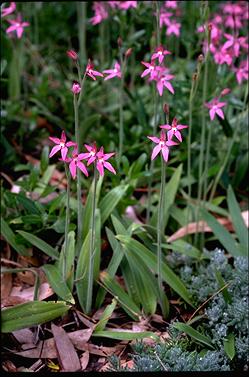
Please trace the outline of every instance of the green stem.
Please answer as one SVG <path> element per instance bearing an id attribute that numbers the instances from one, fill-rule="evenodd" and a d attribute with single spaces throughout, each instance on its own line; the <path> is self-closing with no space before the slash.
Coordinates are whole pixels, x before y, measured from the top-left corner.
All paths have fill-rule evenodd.
<path id="1" fill-rule="evenodd" d="M 86 2 L 76 2 L 77 14 L 78 29 L 79 49 L 80 55 L 80 59 L 83 64 L 86 64 L 86 6 Z"/>
<path id="2" fill-rule="evenodd" d="M 156 34 L 157 46 L 161 45 L 160 44 L 161 39 L 160 30 L 160 2 L 158 1 L 156 1 Z"/>
<path id="3" fill-rule="evenodd" d="M 91 233 L 90 252 L 89 261 L 88 282 L 87 290 L 86 309 L 86 313 L 90 314 L 92 303 L 93 282 L 93 261 L 95 245 L 95 220 L 96 202 L 96 198 L 97 178 L 97 174 L 96 163 L 94 163 L 94 172 L 93 199 L 92 207 L 91 222 Z"/>
<path id="4" fill-rule="evenodd" d="M 66 260 L 68 253 L 68 238 L 70 219 L 70 180 L 71 182 L 68 166 L 65 162 L 65 169 L 67 181 L 67 190 L 66 209 L 66 213 L 65 232 L 65 246 L 63 250 L 64 250 L 63 271 L 63 279 L 66 283 L 67 278 L 66 273 Z"/>
<path id="5" fill-rule="evenodd" d="M 123 95 L 124 85 L 125 65 L 124 60 L 123 60 L 121 48 L 120 49 L 120 57 L 121 71 L 120 90 L 119 117 L 119 147 L 118 162 L 119 166 L 120 166 L 123 150 L 124 131 L 123 128 Z"/>
<path id="6" fill-rule="evenodd" d="M 165 187 L 165 176 L 166 178 L 165 171 L 165 165 L 162 154 L 161 155 L 161 181 L 159 199 L 158 210 L 157 231 L 157 276 L 158 282 L 159 296 L 161 296 L 163 287 L 162 284 L 162 267 L 161 269 L 162 261 L 162 257 L 161 238 L 161 234 L 163 223 L 162 219 L 163 211 L 163 203 Z M 161 305 L 162 307 L 162 303 L 161 301 Z"/>

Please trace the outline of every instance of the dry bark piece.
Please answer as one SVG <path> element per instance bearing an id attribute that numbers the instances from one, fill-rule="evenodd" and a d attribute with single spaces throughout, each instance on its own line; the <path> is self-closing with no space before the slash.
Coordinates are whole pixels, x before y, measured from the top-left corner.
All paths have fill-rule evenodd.
<path id="1" fill-rule="evenodd" d="M 69 372 L 73 372 L 77 371 L 81 369 L 81 365 L 76 351 L 68 335 L 63 328 L 52 324 L 51 327 L 52 332 L 54 336 L 55 343 L 58 355 L 58 359 L 63 371 Z"/>

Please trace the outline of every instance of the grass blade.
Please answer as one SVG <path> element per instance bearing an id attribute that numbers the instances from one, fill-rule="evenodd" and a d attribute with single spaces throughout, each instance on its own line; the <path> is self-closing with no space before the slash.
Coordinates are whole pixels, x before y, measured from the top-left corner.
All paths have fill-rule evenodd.
<path id="1" fill-rule="evenodd" d="M 109 191 L 106 195 L 100 202 L 99 206 L 101 213 L 101 220 L 102 224 L 104 223 L 113 211 L 122 198 L 126 192 L 129 186 L 130 185 L 121 186 L 121 185 L 116 187 Z"/>
<path id="2" fill-rule="evenodd" d="M 29 242 L 43 252 L 54 259 L 59 259 L 59 255 L 58 251 L 53 248 L 48 244 L 44 241 L 30 233 L 24 231 L 20 231 L 19 229 L 18 233 Z"/>
<path id="3" fill-rule="evenodd" d="M 201 343 L 209 347 L 214 349 L 211 339 L 204 335 L 199 332 L 188 325 L 183 323 L 178 322 L 172 325 L 180 331 L 184 332 L 192 338 Z"/>
<path id="4" fill-rule="evenodd" d="M 26 250 L 24 246 L 17 243 L 16 241 L 16 237 L 15 235 L 9 226 L 2 217 L 1 219 L 1 233 L 2 235 L 5 239 L 7 243 L 15 249 L 17 253 L 23 256 L 29 255 Z"/>

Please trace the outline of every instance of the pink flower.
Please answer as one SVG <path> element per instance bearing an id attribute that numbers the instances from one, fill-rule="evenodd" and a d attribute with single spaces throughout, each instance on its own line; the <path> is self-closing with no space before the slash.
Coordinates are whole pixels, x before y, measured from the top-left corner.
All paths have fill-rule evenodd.
<path id="1" fill-rule="evenodd" d="M 211 101 L 210 102 L 205 104 L 205 108 L 206 106 L 209 110 L 210 118 L 212 120 L 214 120 L 215 115 L 219 116 L 220 118 L 224 119 L 224 114 L 222 110 L 220 109 L 226 105 L 226 102 L 219 102 L 219 97 L 218 97 L 216 98 L 215 98 Z"/>
<path id="2" fill-rule="evenodd" d="M 96 160 L 97 151 L 97 147 L 95 141 L 93 145 L 93 146 L 85 144 L 84 145 L 85 147 L 88 151 L 88 153 L 84 153 L 82 154 L 83 158 L 83 159 L 87 159 L 88 160 L 87 165 L 88 166 Z"/>
<path id="3" fill-rule="evenodd" d="M 154 62 L 149 63 L 145 62 L 142 61 L 141 63 L 146 67 L 147 67 L 141 75 L 141 77 L 145 77 L 146 75 L 150 74 L 150 76 L 153 80 L 154 74 L 155 66 Z"/>
<path id="4" fill-rule="evenodd" d="M 249 67 L 248 60 L 245 60 L 241 62 L 238 68 L 233 68 L 233 70 L 236 74 L 236 78 L 239 85 L 241 84 L 243 80 L 248 80 L 249 71 L 248 73 Z"/>
<path id="5" fill-rule="evenodd" d="M 120 1 L 119 4 L 119 8 L 125 10 L 129 9 L 130 8 L 136 8 L 137 6 L 137 1 Z"/>
<path id="6" fill-rule="evenodd" d="M 15 31 L 16 31 L 17 37 L 19 39 L 21 38 L 25 27 L 29 26 L 29 23 L 27 22 L 22 22 L 21 17 L 21 16 L 19 13 L 16 20 L 7 20 L 11 25 L 11 26 L 7 28 L 6 33 L 11 33 Z"/>
<path id="7" fill-rule="evenodd" d="M 162 76 L 158 78 L 157 83 L 157 89 L 159 93 L 160 96 L 162 96 L 164 88 L 165 86 L 173 95 L 174 93 L 174 89 L 172 85 L 169 81 L 170 80 L 175 77 L 173 76 L 175 75 L 167 74 L 163 74 Z"/>
<path id="8" fill-rule="evenodd" d="M 9 7 L 1 8 L 1 16 L 2 18 L 14 12 L 16 8 L 16 4 L 15 2 L 11 2 Z"/>
<path id="9" fill-rule="evenodd" d="M 153 54 L 151 59 L 153 60 L 158 58 L 160 65 L 163 62 L 165 54 L 166 55 L 171 54 L 171 52 L 167 50 L 164 50 L 163 46 L 159 46 L 158 48 L 157 46 L 155 53 Z"/>
<path id="10" fill-rule="evenodd" d="M 116 172 L 112 165 L 108 162 L 105 160 L 107 160 L 115 154 L 116 153 L 112 153 L 104 154 L 104 152 L 103 147 L 101 147 L 99 151 L 96 156 L 97 156 L 97 169 L 102 177 L 104 174 L 104 168 L 108 169 L 108 170 L 114 174 L 116 174 Z"/>
<path id="11" fill-rule="evenodd" d="M 151 157 L 151 160 L 154 160 L 157 155 L 161 152 L 162 152 L 163 158 L 165 161 L 166 162 L 168 161 L 169 151 L 169 147 L 174 145 L 178 145 L 177 143 L 171 140 L 166 141 L 166 135 L 164 131 L 161 131 L 160 136 L 160 140 L 158 137 L 152 136 L 147 136 L 147 138 L 148 138 L 158 145 L 156 145 L 153 149 Z"/>
<path id="12" fill-rule="evenodd" d="M 171 1 L 165 1 L 165 7 L 167 8 L 176 9 L 177 7 L 177 1 L 169 0 Z"/>
<path id="13" fill-rule="evenodd" d="M 114 69 L 105 70 L 102 72 L 108 74 L 108 76 L 106 76 L 104 80 L 108 80 L 114 77 L 118 77 L 121 78 L 121 74 L 120 65 L 117 61 L 114 66 Z"/>
<path id="14" fill-rule="evenodd" d="M 73 83 L 71 90 L 74 94 L 79 94 L 81 90 L 81 87 L 79 83 L 75 82 L 76 83 Z"/>
<path id="15" fill-rule="evenodd" d="M 94 80 L 96 80 L 96 77 L 94 76 L 99 76 L 103 77 L 105 76 L 101 73 L 97 71 L 93 70 L 94 66 L 92 62 L 91 62 L 89 58 L 88 63 L 86 69 L 86 74 Z"/>
<path id="16" fill-rule="evenodd" d="M 236 37 L 232 35 L 225 33 L 224 34 L 224 35 L 227 39 L 223 46 L 223 49 L 226 50 L 230 48 L 231 48 L 235 57 L 238 57 L 240 53 L 240 48 L 242 47 L 246 49 L 246 50 L 248 49 L 248 45 L 246 42 L 246 37 Z"/>
<path id="17" fill-rule="evenodd" d="M 179 130 L 186 128 L 189 126 L 185 125 L 176 124 L 178 123 L 176 118 L 174 118 L 172 122 L 172 125 L 167 124 L 163 125 L 160 126 L 160 128 L 169 130 L 167 133 L 168 140 L 171 140 L 173 136 L 174 135 L 181 143 L 182 141 L 182 136 Z"/>
<path id="18" fill-rule="evenodd" d="M 112 8 L 118 8 L 120 3 L 120 1 L 108 1 L 108 5 Z"/>
<path id="19" fill-rule="evenodd" d="M 78 58 L 78 54 L 73 50 L 69 50 L 65 53 L 67 53 L 68 57 L 72 59 L 73 60 L 77 60 Z"/>
<path id="20" fill-rule="evenodd" d="M 104 19 L 108 18 L 108 13 L 106 10 L 106 8 L 104 2 L 94 2 L 93 4 L 93 8 L 95 13 L 94 17 L 91 18 L 90 21 L 93 24 L 91 25 L 95 25 L 102 22 Z"/>
<path id="21" fill-rule="evenodd" d="M 168 26 L 166 25 L 170 24 L 170 18 L 173 14 L 169 12 L 162 11 L 160 12 L 159 23 L 161 29 L 163 25 L 164 25 Z"/>
<path id="22" fill-rule="evenodd" d="M 83 154 L 78 154 L 77 147 L 76 145 L 76 147 L 72 153 L 72 157 L 67 159 L 66 163 L 67 162 L 69 162 L 69 169 L 73 179 L 77 178 L 76 177 L 77 168 L 79 168 L 88 178 L 88 172 L 85 166 L 82 162 L 83 158 L 84 160 Z"/>
<path id="23" fill-rule="evenodd" d="M 59 151 L 61 151 L 62 160 L 65 161 L 68 151 L 68 147 L 74 146 L 77 144 L 71 141 L 67 142 L 66 141 L 66 136 L 64 131 L 62 131 L 61 135 L 61 139 L 54 137 L 50 137 L 48 138 L 56 144 L 52 149 L 49 155 L 49 159 L 50 158 Z"/>
<path id="24" fill-rule="evenodd" d="M 180 32 L 181 24 L 173 20 L 171 20 L 169 24 L 168 22 L 166 34 L 167 35 L 175 34 L 176 36 L 180 36 Z"/>

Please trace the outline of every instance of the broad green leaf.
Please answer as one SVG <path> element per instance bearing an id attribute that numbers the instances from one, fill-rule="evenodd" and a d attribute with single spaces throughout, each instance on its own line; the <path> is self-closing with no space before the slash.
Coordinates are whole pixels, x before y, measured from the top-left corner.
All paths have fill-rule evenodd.
<path id="1" fill-rule="evenodd" d="M 243 255 L 237 245 L 230 233 L 210 214 L 204 209 L 201 209 L 202 218 L 206 221 L 208 225 L 213 231 L 213 232 L 217 238 L 228 252 L 233 256 L 238 256 Z"/>
<path id="2" fill-rule="evenodd" d="M 241 244 L 245 246 L 247 250 L 248 248 L 248 230 L 242 217 L 240 208 L 235 196 L 235 195 L 231 186 L 229 186 L 228 191 L 227 200 L 229 211 L 236 234 Z"/>
<path id="3" fill-rule="evenodd" d="M 11 307 L 12 308 L 3 309 L 1 313 L 1 330 L 3 333 L 7 333 L 15 331 L 21 329 L 45 323 L 64 315 L 70 308 L 71 306 L 66 304 L 65 302 L 55 302 L 51 301 L 47 302 L 43 301 L 33 301 Z"/>
<path id="4" fill-rule="evenodd" d="M 89 288 L 88 290 L 89 283 L 92 284 L 92 281 L 89 281 L 89 269 L 90 251 L 91 233 L 91 229 L 90 229 L 83 243 L 79 256 L 76 268 L 75 283 L 78 297 L 80 305 L 84 312 L 87 312 L 87 302 L 89 302 L 89 298 L 88 296 Z"/>
<path id="5" fill-rule="evenodd" d="M 127 229 L 125 227 L 117 217 L 113 215 L 111 215 L 111 219 L 116 233 L 117 234 L 129 235 L 129 233 Z"/>
<path id="6" fill-rule="evenodd" d="M 20 231 L 19 229 L 18 233 L 29 242 L 34 246 L 38 248 L 38 249 L 42 251 L 49 256 L 55 259 L 59 259 L 59 255 L 58 251 L 53 248 L 48 244 L 44 241 L 30 233 L 24 231 Z"/>
<path id="7" fill-rule="evenodd" d="M 111 304 L 107 305 L 97 324 L 96 325 L 94 332 L 99 331 L 101 331 L 105 329 L 106 325 L 111 317 L 112 314 L 116 307 L 117 303 L 118 302 L 114 299 L 113 299 Z"/>
<path id="8" fill-rule="evenodd" d="M 164 248 L 179 252 L 183 254 L 191 257 L 196 259 L 200 259 L 201 255 L 201 254 L 200 250 L 199 250 L 192 245 L 182 240 L 177 240 L 171 243 L 163 244 L 162 243 L 162 248 Z"/>
<path id="9" fill-rule="evenodd" d="M 102 337 L 114 339 L 119 340 L 133 340 L 137 339 L 150 338 L 156 341 L 160 341 L 160 338 L 152 332 L 146 331 L 148 332 L 137 332 L 126 330 L 119 330 L 121 331 L 115 330 L 106 330 L 102 331 L 98 331 L 93 333 L 92 336 L 95 337 Z"/>
<path id="10" fill-rule="evenodd" d="M 46 188 L 51 178 L 53 173 L 56 166 L 57 165 L 49 165 L 45 171 L 41 179 L 39 180 L 38 185 L 35 189 L 34 192 L 38 193 L 38 194 L 42 195 L 42 194 Z"/>
<path id="11" fill-rule="evenodd" d="M 233 333 L 230 333 L 224 341 L 224 350 L 227 355 L 230 359 L 230 360 L 234 360 L 233 359 L 235 355 L 235 337 Z"/>
<path id="12" fill-rule="evenodd" d="M 16 236 L 8 225 L 2 217 L 1 220 L 1 233 L 2 235 L 5 239 L 7 243 L 15 249 L 17 253 L 23 256 L 29 255 L 24 246 L 17 243 L 16 240 Z"/>
<path id="13" fill-rule="evenodd" d="M 138 307 L 134 302 L 123 289 L 116 281 L 116 280 L 109 275 L 106 271 L 102 271 L 100 275 L 100 282 L 102 283 L 109 293 L 111 293 L 114 297 L 120 304 L 130 317 L 134 319 L 134 320 L 138 320 L 141 316 L 141 313 Z"/>
<path id="14" fill-rule="evenodd" d="M 106 227 L 106 232 L 108 240 L 112 248 L 113 252 L 113 254 L 108 266 L 107 267 L 106 272 L 112 277 L 114 277 L 119 266 L 123 258 L 124 253 L 122 247 L 115 237 L 113 233 L 110 229 Z M 102 287 L 100 287 L 97 294 L 96 300 L 96 304 L 97 308 L 100 308 L 102 304 L 106 294 L 106 290 Z"/>
<path id="15" fill-rule="evenodd" d="M 184 332 L 191 337 L 201 343 L 205 345 L 214 349 L 214 347 L 210 338 L 202 334 L 188 325 L 183 323 L 177 322 L 172 325 L 180 331 Z"/>
<path id="16" fill-rule="evenodd" d="M 54 291 L 59 297 L 60 298 L 67 302 L 72 303 L 70 304 L 75 304 L 75 301 L 66 283 L 63 279 L 63 277 L 58 267 L 54 265 L 46 264 L 42 267 L 42 268 L 46 275 L 48 281 Z"/>
<path id="17" fill-rule="evenodd" d="M 156 272 L 157 268 L 157 259 L 156 255 L 152 253 L 149 249 L 139 242 L 129 237 L 121 235 L 115 237 L 129 250 L 137 255 L 145 262 L 148 267 L 152 269 Z M 162 262 L 162 279 L 177 293 L 190 305 L 193 307 L 191 300 L 190 295 L 184 284 L 178 276 L 170 269 L 165 262 Z"/>
<path id="18" fill-rule="evenodd" d="M 180 164 L 168 182 L 165 187 L 164 198 L 163 219 L 163 223 L 161 227 L 162 232 L 164 232 L 165 227 L 166 227 L 169 216 L 169 211 L 171 206 L 174 204 L 175 198 L 179 185 L 182 172 L 182 164 Z M 156 210 L 153 215 L 151 219 L 151 223 L 149 223 L 153 226 L 156 226 L 157 222 L 157 210 Z"/>
<path id="19" fill-rule="evenodd" d="M 109 191 L 106 195 L 100 202 L 99 206 L 101 213 L 101 220 L 102 224 L 104 223 L 113 211 L 117 205 L 123 197 L 127 190 L 129 186 L 130 185 L 121 186 L 121 185 L 116 187 Z"/>

